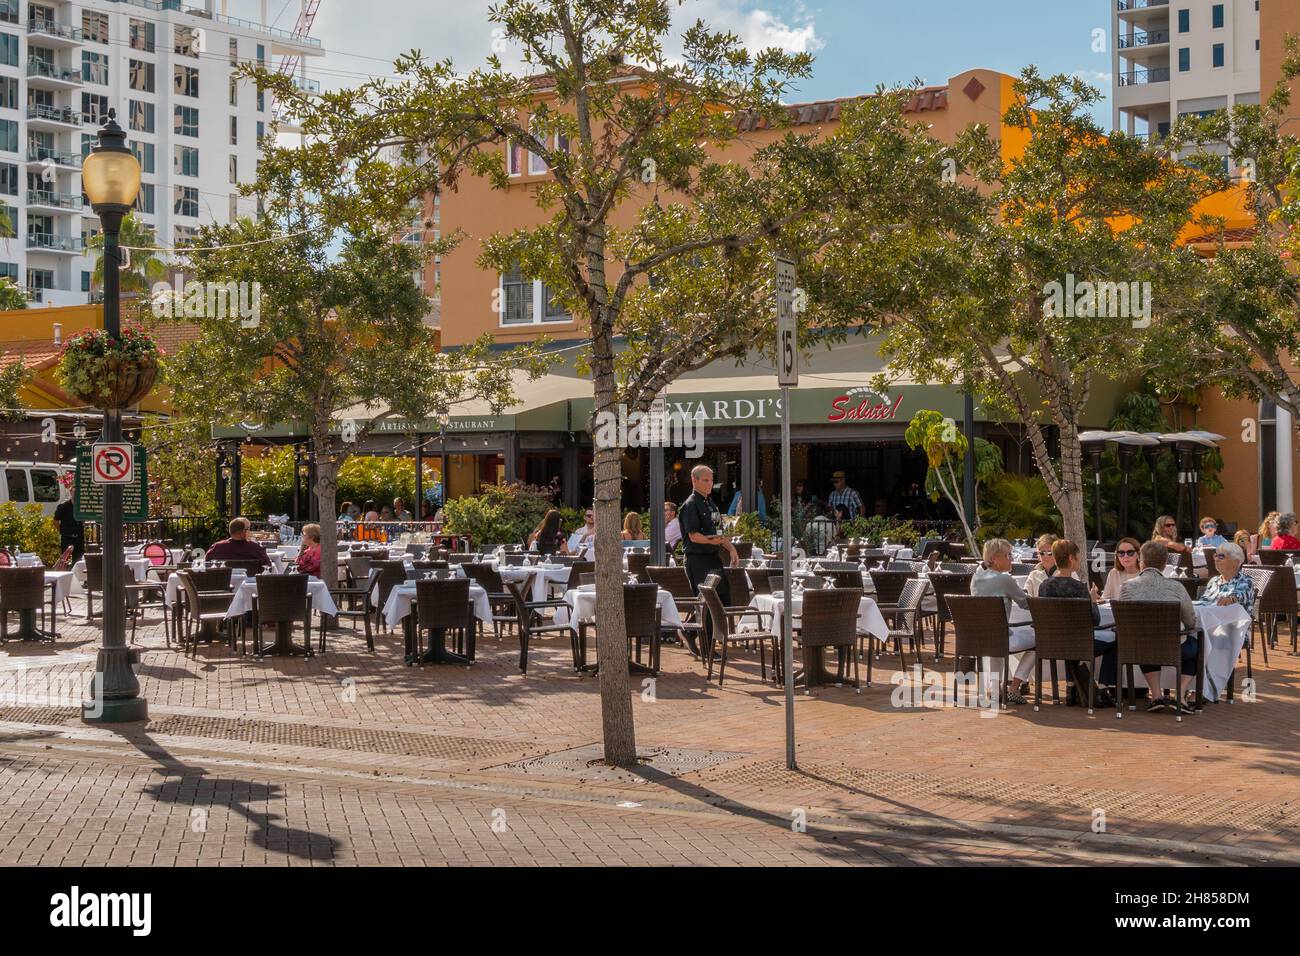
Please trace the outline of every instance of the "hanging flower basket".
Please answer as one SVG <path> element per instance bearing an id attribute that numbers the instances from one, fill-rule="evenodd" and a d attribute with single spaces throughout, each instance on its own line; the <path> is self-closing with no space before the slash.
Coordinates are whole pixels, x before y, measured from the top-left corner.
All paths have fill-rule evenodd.
<path id="1" fill-rule="evenodd" d="M 110 338 L 103 330 L 93 329 L 75 335 L 65 344 L 58 365 L 58 378 L 64 389 L 86 405 L 97 408 L 120 409 L 135 405 L 151 390 L 158 372 L 158 350 L 151 336 L 142 329 L 128 326 L 117 338 Z"/>

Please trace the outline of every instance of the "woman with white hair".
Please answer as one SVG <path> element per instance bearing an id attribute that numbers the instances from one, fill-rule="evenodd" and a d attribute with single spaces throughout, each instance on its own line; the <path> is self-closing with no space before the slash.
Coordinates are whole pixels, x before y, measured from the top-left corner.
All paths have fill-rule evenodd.
<path id="1" fill-rule="evenodd" d="M 1215 553 L 1215 563 L 1218 574 L 1208 582 L 1199 603 L 1224 605 L 1239 604 L 1252 616 L 1258 596 L 1255 583 L 1241 571 L 1246 559 L 1244 552 L 1237 544 L 1225 542 L 1217 547 Z"/>
<path id="2" fill-rule="evenodd" d="M 1297 520 L 1296 513 L 1288 512 L 1280 515 L 1276 520 L 1277 532 L 1271 543 L 1270 550 L 1300 550 L 1300 540 L 1295 535 Z"/>
<path id="3" fill-rule="evenodd" d="M 970 594 L 974 596 L 996 596 L 1002 598 L 1008 615 L 1013 604 L 1021 608 L 1028 608 L 1028 597 L 1010 574 L 1012 563 L 1012 544 L 1005 539 L 995 538 L 985 542 L 982 552 L 984 567 L 977 569 L 972 577 Z M 1034 652 L 1035 638 L 1031 625 L 1011 627 L 1009 645 L 1015 674 L 1008 680 L 1007 703 L 1022 704 L 1027 702 L 1021 689 L 1034 671 L 1036 659 Z M 986 672 L 992 672 L 993 663 L 986 658 L 984 665 Z"/>

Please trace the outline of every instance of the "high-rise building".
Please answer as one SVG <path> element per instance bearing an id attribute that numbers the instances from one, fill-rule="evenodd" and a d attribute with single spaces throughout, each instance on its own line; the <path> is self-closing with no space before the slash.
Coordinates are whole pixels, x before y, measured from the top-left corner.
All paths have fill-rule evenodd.
<path id="1" fill-rule="evenodd" d="M 234 73 L 241 64 L 254 62 L 275 68 L 282 58 L 323 53 L 319 40 L 218 13 L 215 0 L 190 8 L 178 0 L 0 0 L 0 201 L 13 234 L 0 239 L 0 274 L 13 278 L 40 303 L 71 304 L 87 301 L 94 260 L 85 247 L 99 226 L 82 193 L 80 167 L 94 144 L 99 123 L 113 108 L 142 167 L 142 183 L 136 214 L 155 230 L 159 246 L 170 247 L 187 240 L 200 225 L 256 214 L 256 200 L 238 196 L 238 184 L 255 179 L 260 141 L 272 125 L 271 98 Z"/>
<path id="2" fill-rule="evenodd" d="M 1180 116 L 1208 114 L 1240 103 L 1260 103 L 1260 0 L 1110 0 L 1112 6 L 1113 128 L 1135 135 L 1163 137 Z"/>

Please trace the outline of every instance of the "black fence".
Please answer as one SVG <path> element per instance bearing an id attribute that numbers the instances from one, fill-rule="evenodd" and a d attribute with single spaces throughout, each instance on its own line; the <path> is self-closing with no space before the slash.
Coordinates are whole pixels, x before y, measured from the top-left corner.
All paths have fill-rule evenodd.
<path id="1" fill-rule="evenodd" d="M 214 542 L 227 536 L 228 520 L 217 517 L 194 516 L 160 518 L 142 522 L 129 522 L 124 525 L 124 541 L 129 544 L 162 541 L 170 547 L 190 550 L 197 547 L 205 550 Z M 85 526 L 86 544 L 99 544 L 101 539 L 97 522 L 87 522 Z"/>

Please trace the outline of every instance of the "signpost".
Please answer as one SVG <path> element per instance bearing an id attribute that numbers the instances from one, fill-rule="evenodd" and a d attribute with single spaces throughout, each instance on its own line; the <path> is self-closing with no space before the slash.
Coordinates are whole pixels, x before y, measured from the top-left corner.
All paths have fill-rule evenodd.
<path id="1" fill-rule="evenodd" d="M 134 522 L 147 521 L 149 516 L 147 471 L 145 447 L 125 442 L 110 442 L 77 446 L 74 492 L 74 515 L 77 521 L 103 521 L 105 492 L 108 487 L 120 487 L 122 491 L 122 520 Z"/>
<path id="2" fill-rule="evenodd" d="M 790 387 L 798 384 L 798 361 L 796 295 L 796 269 L 793 261 L 778 257 L 775 261 L 776 272 L 777 364 L 777 378 L 781 393 L 782 548 L 783 552 L 784 607 L 782 635 L 784 653 L 786 713 L 786 747 L 787 769 L 797 770 L 794 736 L 794 683 L 791 626 L 792 619 L 793 561 L 790 443 Z"/>
<path id="3" fill-rule="evenodd" d="M 642 429 L 647 438 L 650 471 L 651 507 L 649 532 L 651 545 L 652 560 L 656 567 L 666 564 L 666 542 L 663 509 L 665 493 L 664 468 L 664 449 L 666 442 L 666 389 L 659 393 L 651 404 Z"/>

